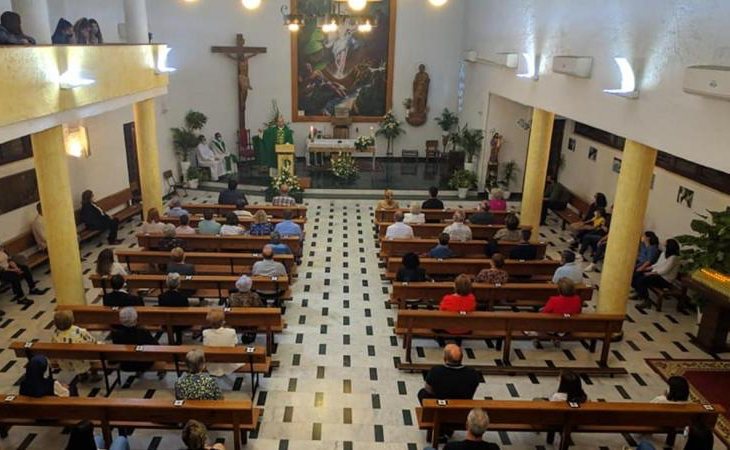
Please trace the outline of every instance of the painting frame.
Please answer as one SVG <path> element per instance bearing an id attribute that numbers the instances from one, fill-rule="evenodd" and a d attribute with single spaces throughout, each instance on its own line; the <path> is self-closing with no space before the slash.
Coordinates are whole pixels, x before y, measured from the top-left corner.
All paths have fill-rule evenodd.
<path id="1" fill-rule="evenodd" d="M 299 115 L 299 93 L 300 89 L 299 76 L 300 71 L 299 64 L 299 42 L 300 32 L 292 33 L 290 38 L 291 76 L 291 122 L 332 122 L 334 116 L 324 115 Z M 398 0 L 388 0 L 388 41 L 386 63 L 385 92 L 385 112 L 391 111 L 393 106 L 393 88 L 395 73 L 395 47 L 397 6 Z M 349 117 L 354 122 L 376 123 L 382 121 L 383 115 L 373 116 L 353 115 Z M 291 11 L 298 11 L 297 4 L 305 0 L 290 0 Z M 383 26 L 382 22 L 379 26 Z"/>

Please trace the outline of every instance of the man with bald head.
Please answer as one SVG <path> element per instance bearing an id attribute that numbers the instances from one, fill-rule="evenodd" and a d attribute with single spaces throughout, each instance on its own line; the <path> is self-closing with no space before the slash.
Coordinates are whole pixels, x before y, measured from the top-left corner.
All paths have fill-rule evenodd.
<path id="1" fill-rule="evenodd" d="M 481 374 L 473 369 L 462 365 L 462 360 L 463 354 L 461 348 L 457 345 L 452 343 L 445 346 L 444 351 L 444 365 L 432 367 L 425 377 L 425 386 L 418 393 L 418 399 L 421 404 L 425 398 L 446 399 L 472 399 L 479 384 L 483 379 Z"/>
<path id="2" fill-rule="evenodd" d="M 277 276 L 286 276 L 287 274 L 285 266 L 281 263 L 274 260 L 274 251 L 272 245 L 265 245 L 262 251 L 262 260 L 255 263 L 252 268 L 252 275 L 257 276 L 266 276 L 270 277 Z"/>

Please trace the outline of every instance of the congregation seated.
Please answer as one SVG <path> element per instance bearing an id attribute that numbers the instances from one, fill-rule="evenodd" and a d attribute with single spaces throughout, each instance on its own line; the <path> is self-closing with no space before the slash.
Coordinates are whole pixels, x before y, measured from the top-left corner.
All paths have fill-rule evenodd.
<path id="1" fill-rule="evenodd" d="M 287 274 L 285 266 L 280 262 L 274 260 L 274 252 L 271 245 L 265 245 L 261 254 L 263 260 L 255 262 L 252 268 L 252 275 L 257 276 L 266 276 L 270 277 L 279 276 L 286 276 Z"/>
<path id="2" fill-rule="evenodd" d="M 75 319 L 72 311 L 66 310 L 59 310 L 54 313 L 53 321 L 55 328 L 51 340 L 52 343 L 73 344 L 94 344 L 98 342 L 87 330 L 74 324 Z M 75 379 L 80 382 L 96 382 L 102 379 L 97 370 L 92 368 L 91 364 L 87 361 L 81 360 L 58 360 L 56 362 L 60 370 L 58 376 L 67 383 L 71 383 Z"/>
<path id="3" fill-rule="evenodd" d="M 225 326 L 225 316 L 222 309 L 213 309 L 207 314 L 206 318 L 209 328 L 203 331 L 203 346 L 226 347 L 235 347 L 237 344 L 237 337 L 236 330 Z M 234 363 L 213 363 L 208 365 L 207 370 L 210 375 L 217 377 L 221 377 L 235 372 L 242 365 Z"/>
<path id="4" fill-rule="evenodd" d="M 292 197 L 289 194 L 290 187 L 286 184 L 282 184 L 279 188 L 279 194 L 273 197 L 272 202 L 272 206 L 292 206 L 296 205 L 296 200 Z"/>
<path id="5" fill-rule="evenodd" d="M 212 210 L 205 210 L 203 214 L 203 220 L 199 221 L 197 230 L 198 234 L 205 235 L 216 235 L 220 234 L 221 224 L 214 219 L 214 215 Z"/>
<path id="6" fill-rule="evenodd" d="M 584 235 L 589 234 L 601 234 L 606 227 L 607 215 L 605 208 L 601 208 L 594 209 L 593 215 L 587 220 L 570 224 L 569 228 L 574 237 L 574 238 L 570 245 L 571 249 L 578 249 L 579 246 Z"/>
<path id="7" fill-rule="evenodd" d="M 108 292 L 103 295 L 103 305 L 110 307 L 144 306 L 143 300 L 137 296 L 129 294 L 125 288 L 126 282 L 124 276 L 120 274 L 111 275 L 110 283 L 112 291 Z"/>
<path id="8" fill-rule="evenodd" d="M 490 206 L 488 201 L 481 201 L 478 206 L 478 210 L 474 213 L 469 216 L 468 222 L 475 225 L 488 225 L 494 223 L 494 217 L 490 210 Z"/>
<path id="9" fill-rule="evenodd" d="M 398 201 L 394 199 L 394 194 L 392 190 L 386 189 L 384 193 L 383 199 L 379 200 L 376 206 L 376 209 L 382 209 L 387 210 L 398 209 L 400 206 Z"/>
<path id="10" fill-rule="evenodd" d="M 472 232 L 469 226 L 464 223 L 465 217 L 463 211 L 456 211 L 453 216 L 453 223 L 444 228 L 443 232 L 448 234 L 451 240 L 456 241 L 468 241 L 472 239 Z"/>
<path id="11" fill-rule="evenodd" d="M 195 275 L 195 268 L 193 264 L 185 263 L 185 251 L 180 247 L 176 247 L 171 251 L 170 256 L 171 260 L 167 265 L 167 273 L 176 273 L 187 276 Z"/>
<path id="12" fill-rule="evenodd" d="M 44 355 L 35 355 L 29 359 L 25 369 L 25 373 L 19 385 L 19 394 L 25 396 L 36 398 L 51 396 L 68 397 L 70 392 L 67 386 L 54 379 L 52 374 L 49 369 L 49 361 Z"/>
<path id="13" fill-rule="evenodd" d="M 51 38 L 53 45 L 67 45 L 75 43 L 75 35 L 74 31 L 73 24 L 67 20 L 63 18 L 59 18 L 55 29 Z"/>
<path id="14" fill-rule="evenodd" d="M 409 224 L 420 224 L 425 223 L 425 215 L 421 211 L 421 205 L 417 202 L 413 201 L 410 206 L 410 212 L 404 214 L 404 223 Z"/>
<path id="15" fill-rule="evenodd" d="M 713 450 L 714 446 L 714 434 L 713 429 L 700 422 L 695 422 L 689 426 L 686 432 L 686 438 L 684 450 Z M 656 450 L 657 448 L 653 443 L 647 439 L 640 441 L 636 449 L 637 450 Z M 660 445 L 658 448 L 663 448 Z"/>
<path id="16" fill-rule="evenodd" d="M 237 215 L 233 212 L 226 213 L 226 219 L 225 224 L 221 226 L 220 233 L 223 236 L 228 236 L 241 235 L 245 234 L 245 229 L 239 225 L 239 219 Z"/>
<path id="17" fill-rule="evenodd" d="M 254 213 L 253 218 L 253 223 L 252 223 L 249 231 L 250 235 L 255 236 L 263 236 L 272 234 L 274 228 L 274 224 L 270 222 L 270 221 L 265 211 L 260 209 Z"/>
<path id="18" fill-rule="evenodd" d="M 558 314 L 572 314 L 570 315 L 580 314 L 582 310 L 582 301 L 579 295 L 576 294 L 575 289 L 575 283 L 567 278 L 562 278 L 557 281 L 558 292 L 558 296 L 551 296 L 546 303 L 544 307 L 539 310 L 543 313 Z"/>
<path id="19" fill-rule="evenodd" d="M 110 334 L 110 339 L 113 344 L 130 345 L 138 346 L 143 345 L 158 345 L 157 341 L 148 330 L 138 326 L 138 316 L 136 310 L 132 307 L 126 307 L 119 310 L 119 318 L 120 326 L 114 327 Z M 120 364 L 120 370 L 127 372 L 143 372 L 149 369 L 153 366 L 154 362 L 148 361 L 122 361 Z"/>
<path id="20" fill-rule="evenodd" d="M 159 240 L 158 249 L 165 251 L 170 251 L 175 248 L 186 248 L 186 244 L 184 240 L 178 238 L 177 235 L 175 225 L 168 223 L 163 226 L 163 237 Z"/>
<path id="21" fill-rule="evenodd" d="M 650 288 L 666 289 L 672 287 L 673 282 L 676 280 L 679 273 L 680 263 L 680 259 L 679 255 L 680 251 L 679 243 L 673 239 L 668 239 L 665 244 L 664 250 L 659 257 L 656 263 L 651 265 L 647 271 L 643 272 L 636 272 L 632 280 L 632 286 L 635 290 L 638 298 L 644 301 L 638 306 L 641 308 L 650 309 L 652 305 L 649 295 Z"/>
<path id="22" fill-rule="evenodd" d="M 571 196 L 571 193 L 560 183 L 548 176 L 547 179 L 547 184 L 544 193 L 544 197 L 542 203 L 541 219 L 540 224 L 545 225 L 546 224 L 545 220 L 547 216 L 547 210 L 551 209 L 555 211 L 561 211 L 566 209 Z"/>
<path id="23" fill-rule="evenodd" d="M 425 386 L 416 394 L 421 405 L 424 399 L 446 399 L 450 400 L 465 399 L 472 399 L 483 378 L 480 373 L 472 368 L 462 365 L 463 353 L 458 345 L 449 342 L 444 348 L 442 365 L 435 366 L 429 370 L 425 377 Z"/>
<path id="24" fill-rule="evenodd" d="M 519 218 L 514 214 L 509 213 L 505 218 L 505 227 L 500 229 L 495 233 L 494 238 L 497 241 L 504 241 L 517 242 L 521 240 L 522 236 L 519 226 Z"/>
<path id="25" fill-rule="evenodd" d="M 185 425 L 182 432 L 182 440 L 186 447 L 186 450 L 226 450 L 224 445 L 220 443 L 216 443 L 211 446 L 208 445 L 207 440 L 207 430 L 204 424 L 195 420 L 189 420 Z"/>
<path id="26" fill-rule="evenodd" d="M 82 202 L 80 212 L 80 219 L 87 229 L 92 230 L 103 231 L 108 230 L 108 241 L 110 245 L 117 245 L 121 243 L 117 238 L 119 223 L 118 219 L 112 217 L 108 214 L 99 206 L 94 201 L 94 195 L 92 190 L 87 190 L 82 193 Z"/>
<path id="27" fill-rule="evenodd" d="M 500 188 L 495 188 L 491 190 L 490 195 L 489 206 L 491 211 L 507 211 L 507 203 L 504 197 L 504 193 Z"/>
<path id="28" fill-rule="evenodd" d="M 96 266 L 96 273 L 101 276 L 109 276 L 118 275 L 127 276 L 128 274 L 124 266 L 117 261 L 113 249 L 107 248 L 101 251 L 97 257 Z"/>
<path id="29" fill-rule="evenodd" d="M 588 401 L 588 397 L 582 387 L 582 382 L 580 377 L 572 371 L 567 370 L 561 372 L 559 379 L 557 391 L 549 397 L 549 401 L 558 402 L 568 402 L 580 404 L 584 403 Z"/>
<path id="30" fill-rule="evenodd" d="M 247 204 L 242 200 L 239 200 L 236 204 L 236 208 L 233 212 L 237 217 L 241 218 L 245 218 L 249 219 L 253 217 L 252 213 L 246 209 Z"/>
<path id="31" fill-rule="evenodd" d="M 438 197 L 439 189 L 432 185 L 429 189 L 429 198 L 422 203 L 421 208 L 424 209 L 436 209 L 440 210 L 444 209 L 444 205 L 442 201 Z"/>
<path id="32" fill-rule="evenodd" d="M 475 280 L 477 282 L 495 284 L 506 284 L 509 280 L 509 273 L 503 268 L 505 264 L 505 260 L 503 255 L 499 253 L 494 253 L 489 261 L 490 267 L 483 269 L 476 275 Z"/>
<path id="33" fill-rule="evenodd" d="M 412 252 L 405 254 L 402 258 L 402 266 L 398 271 L 396 275 L 396 281 L 401 282 L 420 282 L 427 281 L 428 278 L 424 268 L 420 266 L 420 259 L 418 255 Z"/>
<path id="34" fill-rule="evenodd" d="M 557 284 L 561 278 L 567 278 L 577 284 L 583 282 L 583 271 L 576 261 L 575 253 L 569 250 L 566 250 L 561 253 L 561 266 L 556 269 L 552 278 L 552 282 Z"/>
<path id="35" fill-rule="evenodd" d="M 228 300 L 228 307 L 262 307 L 264 304 L 257 293 L 252 291 L 253 282 L 251 278 L 246 275 L 242 275 L 235 283 L 235 290 L 231 290 Z"/>
<path id="36" fill-rule="evenodd" d="M 158 298 L 158 305 L 162 307 L 189 307 L 190 305 L 188 296 L 183 292 L 179 290 L 181 281 L 181 275 L 176 272 L 167 273 L 166 284 L 166 288 L 165 292 L 161 293 Z"/>
<path id="37" fill-rule="evenodd" d="M 244 193 L 237 191 L 238 183 L 235 179 L 230 179 L 227 184 L 227 189 L 221 192 L 219 195 L 217 203 L 223 205 L 238 205 L 241 201 L 244 206 L 248 205 L 248 201 Z"/>
<path id="38" fill-rule="evenodd" d="M 190 226 L 190 217 L 186 214 L 184 214 L 179 217 L 179 224 L 175 230 L 177 235 L 187 235 L 196 234 L 196 230 Z"/>
<path id="39" fill-rule="evenodd" d="M 428 257 L 440 259 L 445 259 L 452 258 L 454 255 L 453 251 L 449 248 L 450 236 L 448 233 L 442 232 L 439 236 L 438 240 L 438 244 L 429 251 Z"/>
<path id="40" fill-rule="evenodd" d="M 6 251 L 4 247 L 0 244 L 0 281 L 5 282 L 10 284 L 14 295 L 12 301 L 16 302 L 22 305 L 29 305 L 34 304 L 32 300 L 26 297 L 25 293 L 22 287 L 21 281 L 25 279 L 30 295 L 42 295 L 43 291 L 38 290 L 32 272 L 28 266 L 21 263 L 20 259 L 12 258 Z M 0 309 L 0 317 L 6 313 Z"/>
<path id="41" fill-rule="evenodd" d="M 388 226 L 386 230 L 385 238 L 390 240 L 395 239 L 413 239 L 414 235 L 412 227 L 408 225 L 403 222 L 404 218 L 404 214 L 400 211 L 394 212 L 394 223 Z"/>
<path id="42" fill-rule="evenodd" d="M 293 220 L 293 213 L 290 209 L 283 212 L 283 220 L 278 223 L 274 228 L 274 231 L 279 233 L 281 237 L 299 237 L 301 240 L 303 237 L 303 233 L 302 229 L 299 224 L 295 223 Z"/>
<path id="43" fill-rule="evenodd" d="M 140 232 L 144 234 L 158 234 L 163 232 L 165 224 L 160 221 L 160 216 L 159 212 L 157 208 L 150 208 L 147 213 L 146 219 L 140 228 Z"/>
<path id="44" fill-rule="evenodd" d="M 653 231 L 647 230 L 642 236 L 639 247 L 636 263 L 634 268 L 634 272 L 645 272 L 649 270 L 652 265 L 656 263 L 661 253 L 659 246 L 659 238 Z"/>
<path id="45" fill-rule="evenodd" d="M 597 264 L 603 261 L 605 254 L 608 237 L 611 221 L 611 213 L 607 212 L 605 218 L 605 222 L 597 229 L 583 234 L 580 240 L 579 255 L 584 257 L 586 251 L 591 250 L 592 252 L 592 262 L 584 269 L 587 271 L 591 271 L 595 270 Z"/>
<path id="46" fill-rule="evenodd" d="M 4 11 L 0 17 L 0 45 L 35 45 L 36 43 L 35 39 L 23 33 L 21 25 L 21 16 L 15 12 L 11 11 Z"/>
<path id="47" fill-rule="evenodd" d="M 687 379 L 681 376 L 675 376 L 670 377 L 667 381 L 668 387 L 664 394 L 658 396 L 651 400 L 652 403 L 685 403 L 689 401 L 690 389 Z"/>
<path id="48" fill-rule="evenodd" d="M 537 246 L 530 243 L 532 231 L 528 229 L 520 229 L 521 239 L 518 245 L 513 248 L 510 252 L 509 258 L 511 259 L 528 261 L 537 259 Z"/>
<path id="49" fill-rule="evenodd" d="M 286 244 L 281 242 L 281 234 L 277 231 L 271 232 L 271 238 L 269 244 L 272 248 L 275 255 L 286 254 L 292 254 L 291 248 Z"/>
<path id="50" fill-rule="evenodd" d="M 190 213 L 185 209 L 182 206 L 181 200 L 177 197 L 174 197 L 169 203 L 169 208 L 167 214 L 168 217 L 180 217 L 183 215 L 189 215 Z"/>
<path id="51" fill-rule="evenodd" d="M 439 306 L 439 311 L 462 312 L 471 312 L 476 310 L 476 298 L 472 290 L 472 283 L 469 276 L 462 274 L 457 276 L 454 282 L 454 293 L 445 295 L 440 301 Z M 469 330 L 452 328 L 444 331 L 449 334 L 464 334 L 469 332 Z"/>
<path id="52" fill-rule="evenodd" d="M 31 229 L 33 236 L 35 242 L 38 249 L 43 252 L 47 251 L 47 242 L 45 228 L 45 222 L 44 218 L 42 214 L 42 207 L 41 203 L 36 204 L 37 214 L 33 221 L 31 225 Z"/>
<path id="53" fill-rule="evenodd" d="M 498 450 L 501 448 L 496 444 L 489 442 L 483 440 L 483 436 L 489 426 L 489 418 L 486 412 L 479 408 L 474 408 L 468 413 L 466 423 L 466 438 L 462 441 L 454 441 L 446 443 L 444 450 Z M 431 446 L 425 450 L 434 450 Z"/>
<path id="54" fill-rule="evenodd" d="M 84 420 L 72 428 L 69 434 L 69 440 L 64 450 L 101 450 L 106 449 L 104 438 L 100 435 L 94 435 L 94 425 L 88 420 Z M 120 435 L 112 439 L 111 444 L 107 450 L 130 450 L 130 445 L 126 436 Z"/>
<path id="55" fill-rule="evenodd" d="M 215 380 L 209 374 L 205 372 L 206 366 L 205 355 L 203 351 L 196 349 L 188 352 L 185 357 L 188 372 L 176 380 L 174 388 L 175 392 L 175 398 L 179 400 L 222 400 L 223 396 L 222 392 Z"/>

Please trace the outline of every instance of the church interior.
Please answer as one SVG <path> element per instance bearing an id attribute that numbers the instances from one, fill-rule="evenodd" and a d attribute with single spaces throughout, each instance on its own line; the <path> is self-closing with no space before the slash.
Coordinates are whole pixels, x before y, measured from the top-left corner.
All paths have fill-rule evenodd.
<path id="1" fill-rule="evenodd" d="M 706 450 L 730 448 L 730 87 L 730 2 L 719 0 L 123 0 L 0 0 L 0 373 L 0 449 L 224 450 L 610 449 L 667 449 Z"/>

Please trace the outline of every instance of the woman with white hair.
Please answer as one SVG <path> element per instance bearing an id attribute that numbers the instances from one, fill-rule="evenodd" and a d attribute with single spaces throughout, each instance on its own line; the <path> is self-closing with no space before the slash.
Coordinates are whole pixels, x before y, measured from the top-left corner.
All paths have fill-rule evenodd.
<path id="1" fill-rule="evenodd" d="M 223 309 L 212 309 L 207 315 L 206 319 L 210 328 L 203 331 L 203 345 L 215 347 L 235 347 L 237 344 L 237 335 L 235 330 L 229 327 L 225 327 L 225 317 Z M 243 364 L 229 363 L 208 364 L 208 371 L 212 376 L 220 377 L 234 372 Z"/>
<path id="2" fill-rule="evenodd" d="M 136 310 L 132 307 L 124 307 L 119 312 L 119 321 L 121 326 L 114 328 L 110 335 L 111 340 L 113 344 L 141 346 L 142 345 L 158 345 L 158 343 L 149 331 L 138 326 L 137 323 L 138 316 Z M 119 364 L 122 371 L 131 372 L 143 372 L 148 370 L 153 366 L 154 362 L 128 361 L 124 361 Z"/>
<path id="3" fill-rule="evenodd" d="M 404 218 L 403 222 L 407 224 L 420 224 L 425 223 L 425 214 L 421 212 L 421 205 L 418 201 L 413 201 L 410 206 L 410 212 L 404 214 Z"/>
<path id="4" fill-rule="evenodd" d="M 504 192 L 498 188 L 494 188 L 490 193 L 489 207 L 491 211 L 507 211 L 507 203 L 504 197 Z"/>
<path id="5" fill-rule="evenodd" d="M 166 251 L 170 251 L 178 247 L 183 249 L 187 248 L 185 242 L 181 239 L 177 238 L 176 227 L 172 224 L 168 224 L 170 223 L 164 225 L 162 233 L 163 233 L 163 238 L 159 240 L 158 249 Z"/>
<path id="6" fill-rule="evenodd" d="M 486 412 L 479 408 L 474 408 L 468 413 L 466 424 L 466 436 L 464 441 L 456 441 L 447 443 L 443 450 L 500 450 L 499 446 L 493 443 L 484 441 L 483 436 L 487 430 L 489 425 L 489 418 Z M 434 450 L 433 447 L 428 447 L 424 450 Z"/>
<path id="7" fill-rule="evenodd" d="M 264 307 L 265 305 L 257 293 L 252 291 L 252 286 L 253 282 L 251 278 L 246 275 L 242 275 L 235 283 L 236 289 L 231 291 L 228 301 L 228 307 Z M 249 344 L 254 342 L 256 338 L 256 327 L 241 327 L 237 329 L 241 334 L 241 341 L 245 344 Z"/>
<path id="8" fill-rule="evenodd" d="M 179 400 L 223 400 L 223 395 L 220 388 L 215 381 L 209 374 L 205 372 L 206 366 L 205 355 L 203 351 L 197 349 L 191 351 L 186 354 L 186 362 L 188 369 L 188 373 L 184 375 L 175 382 L 175 397 Z"/>

